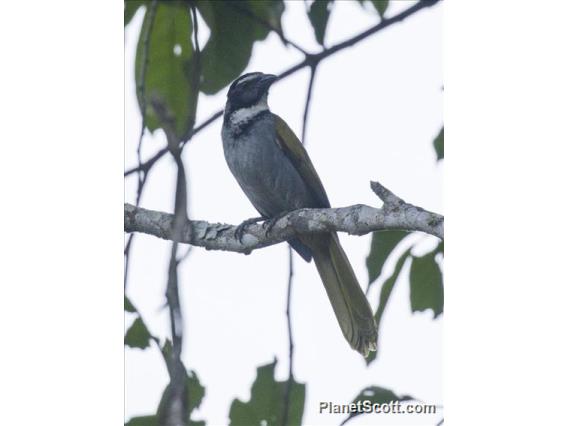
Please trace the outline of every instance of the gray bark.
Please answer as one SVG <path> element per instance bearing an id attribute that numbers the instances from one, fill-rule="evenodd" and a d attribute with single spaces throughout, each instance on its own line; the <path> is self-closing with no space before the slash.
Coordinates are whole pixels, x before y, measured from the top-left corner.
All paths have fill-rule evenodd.
<path id="1" fill-rule="evenodd" d="M 335 231 L 356 235 L 362 235 L 379 230 L 395 230 L 420 231 L 444 239 L 443 225 L 445 217 L 405 202 L 386 188 L 377 182 L 371 182 L 371 188 L 384 203 L 382 209 L 360 204 L 342 208 L 320 209 L 302 209 L 291 212 L 275 221 L 269 233 L 263 224 L 254 224 L 246 226 L 240 241 L 235 237 L 236 226 L 232 225 L 195 220 L 187 221 L 178 238 L 174 238 L 174 215 L 167 213 L 146 209 L 125 203 L 124 210 L 124 228 L 127 233 L 138 232 L 211 250 L 221 250 L 248 254 L 253 250 L 280 243 L 297 235 Z"/>

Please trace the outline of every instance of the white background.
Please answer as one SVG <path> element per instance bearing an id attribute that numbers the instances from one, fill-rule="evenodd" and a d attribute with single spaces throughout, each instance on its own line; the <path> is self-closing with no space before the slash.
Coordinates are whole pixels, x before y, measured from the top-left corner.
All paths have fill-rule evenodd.
<path id="1" fill-rule="evenodd" d="M 444 6 L 444 94 L 448 168 L 445 178 L 446 250 L 446 300 L 444 336 L 444 413 L 447 424 L 566 424 L 564 384 L 567 380 L 565 249 L 566 116 L 568 97 L 566 47 L 565 3 L 551 1 L 538 3 L 503 1 L 489 4 L 448 2 Z M 11 3 L 0 18 L 1 41 L 5 59 L 2 70 L 0 107 L 3 119 L 0 178 L 3 193 L 0 314 L 4 341 L 0 393 L 6 421 L 11 424 L 121 424 L 124 418 L 123 375 L 122 282 L 123 82 L 122 5 L 118 1 L 83 9 L 74 2 Z M 317 112 L 313 112 L 308 138 L 309 150 L 336 206 L 350 203 L 335 183 L 333 169 L 318 152 Z M 341 337 L 326 316 L 325 300 L 314 284 L 312 303 L 319 299 L 317 334 L 328 346 Z M 414 185 L 386 177 L 380 179 L 403 197 L 433 209 L 439 207 L 416 195 Z M 292 78 L 273 89 L 271 104 L 299 132 L 299 112 L 277 102 Z M 283 308 L 284 265 L 269 284 L 277 290 L 256 296 L 277 299 Z M 299 269 L 295 295 L 295 330 L 300 329 L 302 275 L 314 275 Z M 376 172 L 351 187 L 358 202 L 375 202 L 364 185 Z M 359 276 L 364 278 L 362 259 L 349 238 L 343 240 Z M 216 342 L 209 354 L 228 360 L 239 347 L 227 349 Z M 282 313 L 273 303 L 274 336 L 285 333 Z M 271 356 L 281 350 L 268 341 L 258 343 L 257 354 Z M 191 340 L 185 352 L 207 385 Z M 333 59 L 321 68 L 315 96 L 324 96 L 325 72 Z M 192 304 L 191 258 L 188 264 L 188 316 Z M 298 353 L 321 348 L 298 341 Z M 237 213 L 232 206 L 221 211 L 228 222 Z M 234 325 L 237 315 L 225 319 L 225 326 L 246 330 Z M 387 317 L 402 327 L 393 307 Z M 247 381 L 235 394 L 247 398 Z M 254 376 L 254 366 L 242 374 L 249 382 Z M 398 293 L 391 306 L 404 304 L 404 297 Z M 260 264 L 247 258 L 235 255 L 239 262 Z M 191 169 L 191 180 L 197 182 L 197 165 Z M 198 150 L 197 138 L 188 155 Z M 308 376 L 297 366 L 299 379 Z M 227 291 L 228 283 L 213 282 Z M 171 192 L 171 179 L 163 193 Z M 280 258 L 286 252 L 275 246 Z M 274 345 L 285 340 L 274 337 Z"/>

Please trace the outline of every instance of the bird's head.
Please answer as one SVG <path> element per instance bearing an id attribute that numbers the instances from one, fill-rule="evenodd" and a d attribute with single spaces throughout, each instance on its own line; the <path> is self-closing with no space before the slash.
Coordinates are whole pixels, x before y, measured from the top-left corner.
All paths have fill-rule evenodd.
<path id="1" fill-rule="evenodd" d="M 243 75 L 236 79 L 230 86 L 227 96 L 226 113 L 230 114 L 235 111 L 242 109 L 248 109 L 262 107 L 267 108 L 267 97 L 270 86 L 277 80 L 277 76 L 270 74 L 266 74 L 259 72 L 251 72 Z"/>

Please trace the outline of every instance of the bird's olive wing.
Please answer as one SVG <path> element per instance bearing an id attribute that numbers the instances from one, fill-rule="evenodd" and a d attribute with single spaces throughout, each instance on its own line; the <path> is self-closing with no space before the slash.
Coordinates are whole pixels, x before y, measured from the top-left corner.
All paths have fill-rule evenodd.
<path id="1" fill-rule="evenodd" d="M 315 207 L 329 208 L 330 204 L 326 193 L 322 183 L 303 145 L 283 119 L 277 115 L 273 114 L 276 129 L 277 143 L 294 166 L 308 187 L 314 199 Z"/>

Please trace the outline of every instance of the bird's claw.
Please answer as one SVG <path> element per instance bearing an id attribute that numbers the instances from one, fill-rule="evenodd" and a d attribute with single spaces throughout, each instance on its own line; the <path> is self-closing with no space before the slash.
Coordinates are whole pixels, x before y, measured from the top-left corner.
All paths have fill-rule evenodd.
<path id="1" fill-rule="evenodd" d="M 279 220 L 291 212 L 286 211 L 279 214 L 272 218 L 266 219 L 263 223 L 262 225 L 265 230 L 265 236 L 268 237 L 272 229 L 278 220 Z"/>
<path id="2" fill-rule="evenodd" d="M 252 224 L 257 223 L 261 221 L 264 221 L 266 219 L 263 217 L 254 217 L 256 218 L 251 218 L 244 221 L 239 225 L 236 228 L 234 232 L 234 237 L 240 242 L 238 243 L 242 243 L 242 238 L 246 229 L 246 227 Z"/>

